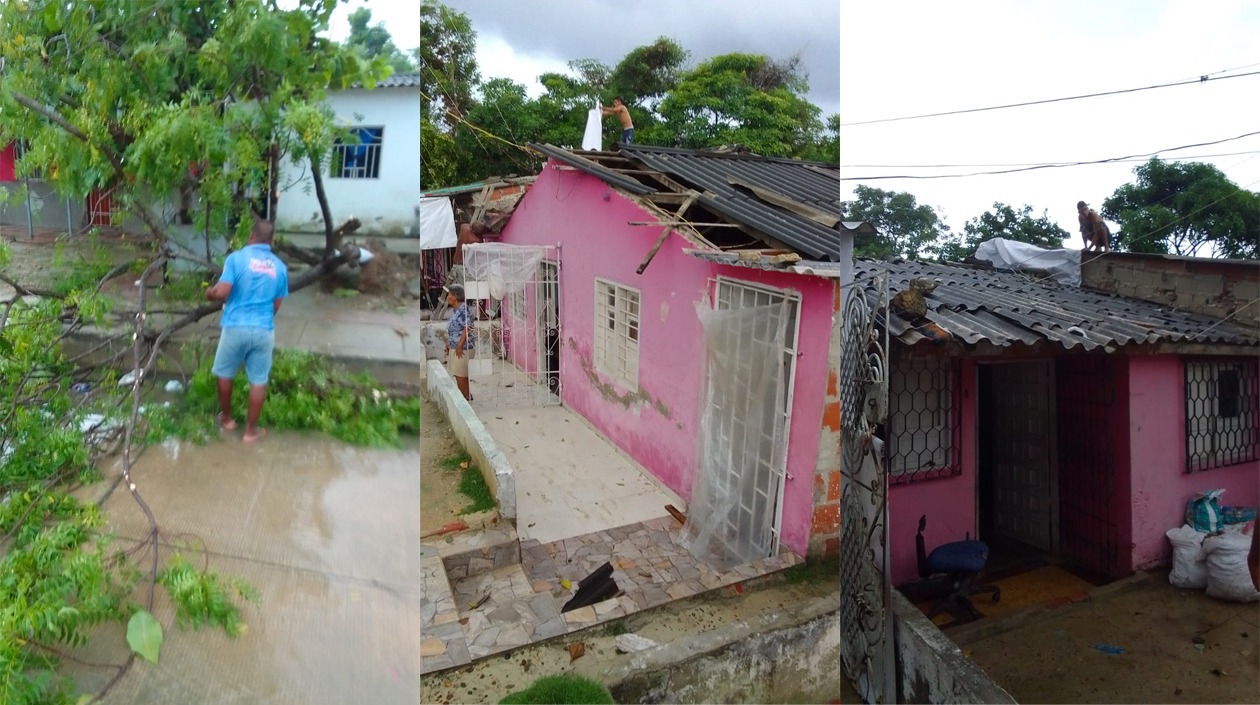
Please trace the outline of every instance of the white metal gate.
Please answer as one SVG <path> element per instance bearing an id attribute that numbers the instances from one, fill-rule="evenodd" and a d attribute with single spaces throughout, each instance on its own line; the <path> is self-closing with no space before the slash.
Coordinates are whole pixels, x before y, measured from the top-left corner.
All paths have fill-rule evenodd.
<path id="1" fill-rule="evenodd" d="M 500 243 L 467 244 L 464 249 L 465 291 L 474 319 L 475 347 L 469 370 L 474 406 L 485 408 L 512 408 L 557 405 L 561 402 L 560 374 L 561 298 L 558 247 L 508 245 Z"/>
<path id="2" fill-rule="evenodd" d="M 733 452 L 747 458 L 742 465 L 730 468 L 752 476 L 740 478 L 733 471 L 726 481 L 739 484 L 737 509 L 729 519 L 727 529 L 740 541 L 751 541 L 757 555 L 768 557 L 776 554 L 779 546 L 782 502 L 787 460 L 787 441 L 790 423 L 799 319 L 800 299 L 799 294 L 721 277 L 716 281 L 715 310 L 743 310 L 760 307 L 767 311 L 765 318 L 752 325 L 727 328 L 725 345 L 747 364 L 739 369 L 744 375 L 739 383 L 750 391 L 753 384 L 751 366 L 756 362 L 746 356 L 754 347 L 754 342 L 772 340 L 775 332 L 782 330 L 782 344 L 777 352 L 781 368 L 773 395 L 777 400 L 771 414 L 752 407 L 761 400 L 751 393 L 714 412 L 721 415 L 720 427 L 724 442 L 735 444 Z"/>

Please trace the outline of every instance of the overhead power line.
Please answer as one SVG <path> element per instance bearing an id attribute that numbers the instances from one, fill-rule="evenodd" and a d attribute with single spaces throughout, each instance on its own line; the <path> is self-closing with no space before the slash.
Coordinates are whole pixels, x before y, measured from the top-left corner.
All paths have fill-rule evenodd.
<path id="1" fill-rule="evenodd" d="M 1178 86 L 1207 83 L 1209 81 L 1219 81 L 1236 78 L 1260 75 L 1260 70 L 1252 72 L 1222 76 L 1203 75 L 1196 79 L 1185 80 L 1148 86 L 1087 94 L 985 107 L 872 120 L 840 124 L 840 128 L 864 125 L 931 118 L 954 115 L 974 113 L 1078 100 L 1131 93 Z"/>
<path id="2" fill-rule="evenodd" d="M 1047 164 L 1016 168 L 955 174 L 931 175 L 896 175 L 853 177 L 842 176 L 841 181 L 864 181 L 902 179 L 916 179 L 920 180 L 970 177 L 989 175 L 997 175 L 1054 168 L 1061 168 L 1112 163 L 1139 158 L 1156 156 L 1165 152 L 1178 151 L 1185 149 L 1214 145 L 1239 140 L 1260 134 L 1260 130 L 1229 138 L 1163 149 L 1143 154 L 1134 154 L 1098 160 Z"/>
<path id="3" fill-rule="evenodd" d="M 1073 161 L 1066 162 L 1036 162 L 1014 163 L 983 163 L 961 164 L 841 164 L 841 169 L 854 168 L 920 169 L 953 168 L 993 168 L 1047 166 L 1073 166 L 1082 163 Z M 1179 159 L 1201 159 L 1260 154 L 1260 150 L 1180 156 Z M 1131 159 L 1117 159 L 1116 162 L 1143 162 L 1146 158 L 1133 158 Z"/>

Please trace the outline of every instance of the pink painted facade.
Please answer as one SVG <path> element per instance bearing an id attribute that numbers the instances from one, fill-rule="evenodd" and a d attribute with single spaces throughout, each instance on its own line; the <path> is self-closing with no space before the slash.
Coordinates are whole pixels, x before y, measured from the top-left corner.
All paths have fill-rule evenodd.
<path id="1" fill-rule="evenodd" d="M 800 293 L 801 300 L 798 349 L 787 461 L 788 480 L 784 489 L 781 542 L 803 556 L 809 542 L 814 498 L 813 483 L 823 421 L 835 282 L 822 278 L 715 265 L 684 255 L 685 241 L 672 234 L 641 276 L 635 271 L 660 234 L 660 228 L 627 225 L 627 221 L 654 221 L 656 217 L 593 176 L 576 171 L 558 170 L 549 162 L 518 206 L 502 234 L 501 243 L 559 246 L 561 347 L 560 364 L 563 403 L 587 419 L 597 430 L 681 497 L 689 500 L 697 461 L 704 353 L 703 332 L 695 311 L 714 278 L 722 276 Z M 626 389 L 595 369 L 593 353 L 596 278 L 637 290 L 640 294 L 640 328 L 637 390 Z M 527 334 L 514 343 L 514 355 L 533 350 Z M 534 306 L 531 293 L 525 305 Z"/>
<path id="2" fill-rule="evenodd" d="M 1164 532 L 1182 523 L 1186 502 L 1196 491 L 1225 488 L 1224 504 L 1260 505 L 1260 460 L 1191 474 L 1185 473 L 1186 433 L 1183 358 L 1173 355 L 1119 357 L 1114 364 L 1116 400 L 1111 428 L 1100 432 L 1113 434 L 1116 465 L 1114 511 L 1121 551 L 1119 566 L 1121 573 L 1150 568 L 1170 561 L 1170 548 Z M 926 542 L 929 550 L 940 543 L 977 535 L 977 362 L 971 358 L 962 360 L 960 386 L 956 399 L 961 405 L 961 475 L 891 486 L 889 500 L 892 581 L 896 584 L 917 580 L 914 541 L 919 516 L 928 515 Z"/>
<path id="3" fill-rule="evenodd" d="M 1185 474 L 1186 444 L 1183 365 L 1175 356 L 1129 357 L 1130 407 L 1130 447 L 1132 467 L 1132 552 L 1134 569 L 1143 569 L 1165 563 L 1170 559 L 1170 548 L 1164 532 L 1182 523 L 1186 503 L 1195 492 L 1219 488 L 1227 490 L 1221 499 L 1226 505 L 1260 506 L 1260 461 Z"/>

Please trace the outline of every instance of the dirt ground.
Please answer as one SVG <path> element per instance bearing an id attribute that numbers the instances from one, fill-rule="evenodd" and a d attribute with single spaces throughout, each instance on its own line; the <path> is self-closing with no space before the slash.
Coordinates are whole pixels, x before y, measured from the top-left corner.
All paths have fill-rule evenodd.
<path id="1" fill-rule="evenodd" d="M 1181 590 L 1167 583 L 1167 572 L 1156 572 L 1088 601 L 1057 610 L 1052 615 L 993 637 L 965 645 L 963 650 L 1020 703 L 1254 703 L 1260 701 L 1260 604 L 1239 604 L 1215 600 L 1199 590 Z M 1105 653 L 1099 646 L 1123 648 L 1120 654 Z"/>
<path id="2" fill-rule="evenodd" d="M 420 432 L 421 438 L 420 467 L 421 489 L 420 494 L 421 508 L 420 512 L 422 536 L 458 519 L 458 512 L 468 504 L 467 498 L 459 492 L 460 471 L 442 469 L 441 462 L 459 452 L 460 448 L 447 421 L 435 404 L 430 401 L 422 401 Z"/>
<path id="3" fill-rule="evenodd" d="M 614 645 L 615 635 L 604 626 L 550 642 L 508 652 L 507 658 L 494 657 L 481 660 L 464 667 L 422 678 L 420 702 L 425 704 L 470 703 L 496 703 L 508 694 L 522 689 L 540 676 L 567 673 L 583 675 L 597 672 L 613 660 L 631 658 L 617 653 Z M 622 620 L 629 631 L 659 643 L 667 643 L 677 639 L 755 618 L 759 615 L 801 601 L 829 594 L 836 586 L 831 580 L 793 585 L 774 583 L 757 591 L 737 593 L 729 587 L 697 598 L 673 603 Z M 571 659 L 566 645 L 579 642 L 585 644 L 585 654 L 576 660 Z"/>

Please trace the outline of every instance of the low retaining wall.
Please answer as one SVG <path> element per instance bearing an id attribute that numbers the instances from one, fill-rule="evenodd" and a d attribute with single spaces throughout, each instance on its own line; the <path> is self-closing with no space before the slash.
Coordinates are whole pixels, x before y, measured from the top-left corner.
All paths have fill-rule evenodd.
<path id="1" fill-rule="evenodd" d="M 500 517 L 514 523 L 517 517 L 516 492 L 513 470 L 505 455 L 495 442 L 457 387 L 453 379 L 439 361 L 431 360 L 426 363 L 425 387 L 429 399 L 438 404 L 448 419 L 458 440 L 479 468 L 487 484 L 495 496 Z"/>
<path id="2" fill-rule="evenodd" d="M 987 676 L 981 668 L 963 654 L 960 648 L 943 633 L 897 590 L 892 590 L 897 678 L 897 703 L 970 703 L 1003 704 L 1016 702 L 1011 696 Z"/>
<path id="3" fill-rule="evenodd" d="M 782 703 L 808 702 L 817 703 L 839 702 L 840 636 L 837 594 L 764 615 L 754 622 L 744 622 L 683 639 L 626 657 L 598 672 L 584 672 L 579 661 L 574 672 L 606 683 L 618 703 L 696 703 L 731 702 Z"/>

